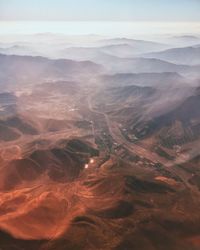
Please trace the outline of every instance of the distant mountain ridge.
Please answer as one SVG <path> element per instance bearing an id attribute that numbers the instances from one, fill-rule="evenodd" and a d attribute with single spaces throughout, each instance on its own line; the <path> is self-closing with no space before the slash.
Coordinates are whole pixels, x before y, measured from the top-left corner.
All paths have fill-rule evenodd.
<path id="1" fill-rule="evenodd" d="M 7 83 L 14 85 L 18 83 L 29 82 L 39 83 L 45 80 L 50 79 L 71 79 L 76 78 L 82 76 L 88 76 L 92 74 L 98 74 L 104 71 L 103 67 L 95 63 L 89 61 L 79 62 L 71 60 L 61 59 L 53 60 L 43 57 L 22 56 L 10 55 L 6 55 L 0 54 L 0 66 L 1 64 L 0 73 L 0 85 Z"/>
<path id="2" fill-rule="evenodd" d="M 186 47 L 182 48 L 175 48 L 159 52 L 151 53 L 144 55 L 144 57 L 149 58 L 154 58 L 167 61 L 172 63 L 188 65 L 196 65 L 200 64 L 200 47 Z"/>

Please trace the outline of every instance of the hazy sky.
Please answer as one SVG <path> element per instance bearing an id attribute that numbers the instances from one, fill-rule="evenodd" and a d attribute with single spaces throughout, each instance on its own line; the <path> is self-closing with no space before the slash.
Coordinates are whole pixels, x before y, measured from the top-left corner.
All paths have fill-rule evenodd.
<path id="1" fill-rule="evenodd" d="M 0 21 L 18 21 L 22 20 L 45 21 L 155 21 L 159 22 L 164 21 L 182 21 L 186 22 L 193 21 L 200 21 L 200 0 L 0 0 Z"/>

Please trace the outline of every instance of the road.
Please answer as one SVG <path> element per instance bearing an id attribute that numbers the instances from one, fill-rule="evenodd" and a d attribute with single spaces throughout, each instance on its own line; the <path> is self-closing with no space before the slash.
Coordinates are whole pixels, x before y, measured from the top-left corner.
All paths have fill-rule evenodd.
<path id="1" fill-rule="evenodd" d="M 163 165 L 165 165 L 170 162 L 168 161 L 154 153 L 136 144 L 131 143 L 126 140 L 122 135 L 119 129 L 116 125 L 114 126 L 110 120 L 107 114 L 104 113 L 96 110 L 92 107 L 91 100 L 91 95 L 89 95 L 87 99 L 88 103 L 89 110 L 92 112 L 102 115 L 105 119 L 108 129 L 109 132 L 112 137 L 119 145 L 123 145 L 123 147 L 132 152 L 132 153 L 145 158 L 152 162 L 157 163 L 159 163 Z"/>
<path id="2" fill-rule="evenodd" d="M 92 107 L 91 100 L 91 95 L 87 97 L 88 105 L 90 111 L 101 115 L 104 117 L 107 124 L 108 130 L 113 139 L 120 145 L 124 145 L 123 146 L 126 150 L 146 159 L 154 163 L 159 163 L 166 167 L 168 171 L 169 171 L 175 176 L 179 177 L 186 187 L 190 189 L 190 190 L 195 193 L 199 193 L 196 187 L 188 183 L 188 178 L 184 170 L 183 170 L 176 165 L 176 160 L 172 161 L 166 159 L 161 157 L 155 153 L 145 148 L 144 148 L 139 145 L 131 143 L 124 138 L 118 126 L 112 122 L 110 120 L 108 116 L 108 115 L 103 112 L 96 110 Z"/>

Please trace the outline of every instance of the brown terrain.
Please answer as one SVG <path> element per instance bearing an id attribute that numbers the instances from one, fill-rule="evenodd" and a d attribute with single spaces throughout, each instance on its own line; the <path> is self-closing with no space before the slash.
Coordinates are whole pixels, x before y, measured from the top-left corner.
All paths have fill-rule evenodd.
<path id="1" fill-rule="evenodd" d="M 158 250 L 200 250 L 200 154 L 200 112 L 199 65 L 177 65 L 157 59 L 122 58 L 121 55 L 126 55 L 131 49 L 142 41 L 112 39 L 99 42 L 99 46 L 91 50 L 66 48 L 64 58 L 69 51 L 69 59 L 49 59 L 38 56 L 0 55 L 0 229 L 0 250 Z M 68 60 L 77 57 L 80 52 L 82 59 L 94 59 L 93 62 Z M 112 61 L 113 69 L 110 60 L 118 52 L 121 41 L 120 56 Z M 154 49 L 160 44 L 149 43 Z M 152 52 L 150 47 L 141 52 Z M 120 72 L 119 67 L 125 67 Z M 128 43 L 125 47 L 124 42 Z"/>

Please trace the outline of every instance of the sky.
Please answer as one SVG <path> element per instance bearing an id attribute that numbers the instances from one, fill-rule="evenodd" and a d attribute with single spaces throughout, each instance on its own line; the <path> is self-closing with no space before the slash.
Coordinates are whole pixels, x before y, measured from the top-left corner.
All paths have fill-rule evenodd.
<path id="1" fill-rule="evenodd" d="M 0 34 L 26 34 L 51 32 L 52 33 L 62 33 L 70 35 L 84 34 L 113 35 L 118 35 L 122 36 L 133 35 L 154 34 L 169 33 L 192 34 L 194 33 L 199 34 L 200 30 L 200 0 L 0 0 Z"/>
<path id="2" fill-rule="evenodd" d="M 126 21 L 163 22 L 200 22 L 200 0 L 0 0 L 0 21 L 78 21 L 80 22 L 85 21 L 116 21 L 121 22 Z"/>

